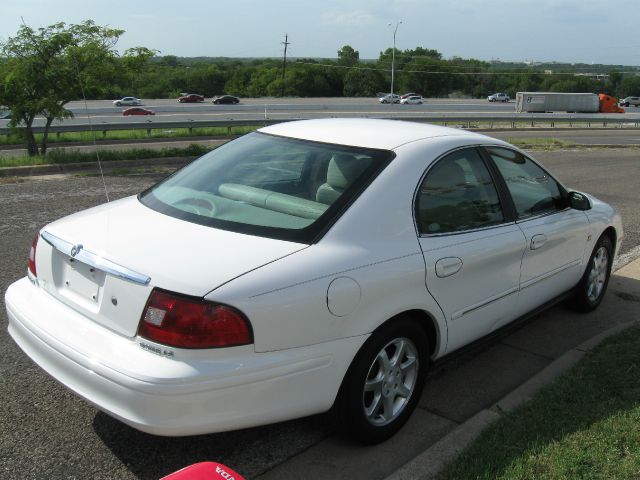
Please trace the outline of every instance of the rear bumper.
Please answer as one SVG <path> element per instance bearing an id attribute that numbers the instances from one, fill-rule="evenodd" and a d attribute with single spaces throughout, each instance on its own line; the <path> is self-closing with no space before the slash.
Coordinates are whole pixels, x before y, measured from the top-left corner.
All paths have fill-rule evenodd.
<path id="1" fill-rule="evenodd" d="M 173 349 L 173 359 L 159 356 L 140 347 L 146 340 L 125 337 L 98 325 L 60 302 L 25 278 L 10 286 L 5 297 L 9 321 L 9 332 L 18 345 L 43 369 L 67 387 L 103 411 L 135 428 L 152 434 L 175 436 L 209 433 L 261 425 L 326 411 L 331 407 L 343 377 L 353 357 L 366 338 L 357 337 L 306 347 L 267 353 L 255 353 L 252 346 L 213 350 L 193 350 Z"/>

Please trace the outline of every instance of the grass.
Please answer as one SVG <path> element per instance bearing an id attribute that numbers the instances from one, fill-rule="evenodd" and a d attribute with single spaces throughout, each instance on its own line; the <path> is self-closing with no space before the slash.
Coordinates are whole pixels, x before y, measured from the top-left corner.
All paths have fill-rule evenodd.
<path id="1" fill-rule="evenodd" d="M 634 327 L 629 330 L 611 338 L 585 357 L 567 374 L 540 392 L 529 402 L 504 417 L 484 431 L 479 438 L 439 475 L 438 480 L 469 479 L 625 479 L 640 479 L 640 327 Z"/>
<path id="2" fill-rule="evenodd" d="M 106 150 L 100 151 L 100 161 L 128 160 L 157 158 L 178 157 L 196 157 L 208 152 L 212 148 L 196 144 L 192 144 L 184 148 L 164 148 L 159 150 L 146 148 L 122 150 Z M 22 156 L 0 157 L 0 167 L 29 166 L 51 164 L 62 164 L 92 162 L 96 161 L 96 152 L 82 152 L 75 150 L 56 149 L 49 151 L 45 156 L 34 156 L 36 157 Z"/>
<path id="3" fill-rule="evenodd" d="M 241 126 L 228 128 L 226 127 L 206 127 L 189 129 L 185 128 L 168 129 L 164 128 L 157 128 L 151 129 L 148 134 L 147 129 L 133 130 L 100 131 L 99 125 L 95 127 L 95 132 L 72 132 L 49 135 L 49 143 L 52 145 L 63 143 L 76 142 L 84 142 L 89 143 L 93 142 L 94 136 L 98 142 L 108 140 L 131 140 L 167 138 L 198 137 L 219 137 L 236 136 L 251 132 L 260 127 L 256 126 Z M 24 143 L 24 139 L 19 134 L 13 134 L 9 135 L 0 135 L 0 146 L 5 145 L 20 145 Z M 42 134 L 36 134 L 36 138 L 39 144 L 42 138 Z"/>
<path id="4" fill-rule="evenodd" d="M 561 149 L 574 148 L 577 146 L 573 143 L 555 138 L 508 138 L 507 142 L 512 144 L 521 148 L 526 148 L 536 150 L 554 150 Z"/>

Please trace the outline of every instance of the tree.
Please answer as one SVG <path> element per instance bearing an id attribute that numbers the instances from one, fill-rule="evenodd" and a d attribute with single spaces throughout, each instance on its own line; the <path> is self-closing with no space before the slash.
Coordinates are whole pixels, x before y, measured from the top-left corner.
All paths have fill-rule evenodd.
<path id="1" fill-rule="evenodd" d="M 351 67 L 357 65 L 359 61 L 359 52 L 355 50 L 349 45 L 344 45 L 338 52 L 338 65 L 347 66 Z"/>
<path id="2" fill-rule="evenodd" d="M 108 88 L 113 79 L 120 77 L 127 66 L 125 62 L 119 62 L 115 46 L 123 30 L 98 26 L 91 20 L 75 25 L 67 25 L 62 22 L 35 30 L 25 25 L 20 28 L 16 35 L 0 45 L 0 49 L 6 60 L 6 67 L 0 90 L 0 103 L 6 105 L 13 115 L 10 125 L 23 127 L 29 155 L 46 154 L 49 129 L 54 120 L 72 117 L 73 113 L 64 107 L 69 101 L 86 96 L 98 96 Z M 39 115 L 45 118 L 44 134 L 39 148 L 33 130 L 34 119 Z M 128 53 L 130 61 L 137 55 L 148 55 L 146 49 L 134 50 Z"/>

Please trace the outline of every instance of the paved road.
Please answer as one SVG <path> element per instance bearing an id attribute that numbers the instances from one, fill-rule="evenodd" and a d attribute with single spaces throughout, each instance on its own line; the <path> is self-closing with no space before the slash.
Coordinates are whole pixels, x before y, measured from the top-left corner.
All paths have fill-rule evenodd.
<path id="1" fill-rule="evenodd" d="M 637 145 L 640 149 L 640 130 L 629 128 L 621 128 L 617 129 L 588 129 L 582 130 L 578 129 L 572 130 L 568 129 L 502 130 L 484 130 L 479 133 L 507 141 L 547 138 L 557 139 L 578 145 Z M 140 140 L 98 141 L 97 150 L 119 150 L 139 148 L 158 150 L 165 148 L 184 148 L 194 143 L 210 146 L 217 146 L 225 141 L 203 137 L 181 138 L 176 137 L 171 139 L 155 140 Z M 49 149 L 59 148 L 74 149 L 85 151 L 92 151 L 96 150 L 92 142 L 76 143 L 50 144 Z M 6 147 L 0 146 L 0 156 L 23 156 L 27 154 L 26 149 L 13 145 Z"/>
<path id="2" fill-rule="evenodd" d="M 155 437 L 137 432 L 90 407 L 48 377 L 27 358 L 7 336 L 4 305 L 0 306 L 0 390 L 3 395 L 0 404 L 0 477 L 4 479 L 44 478 L 156 479 L 187 464 L 207 460 L 222 461 L 251 478 L 268 471 L 267 478 L 293 478 L 278 474 L 291 457 L 313 447 L 309 466 L 328 458 L 338 458 L 353 469 L 357 462 L 379 468 L 369 478 L 381 478 L 436 439 L 437 435 L 448 432 L 471 411 L 482 386 L 500 370 L 506 383 L 500 385 L 507 391 L 525 376 L 542 367 L 544 358 L 553 358 L 565 345 L 538 345 L 540 352 L 528 354 L 525 364 L 506 362 L 505 351 L 530 349 L 530 336 L 521 330 L 509 342 L 502 342 L 489 354 L 481 354 L 452 373 L 437 378 L 428 385 L 419 410 L 403 433 L 390 443 L 396 450 L 392 453 L 378 449 L 352 448 L 333 436 L 326 414 L 276 425 L 230 433 L 173 439 Z M 4 292 L 8 285 L 25 274 L 28 249 L 34 232 L 49 221 L 105 201 L 100 178 L 73 177 L 0 185 L 1 222 L 0 227 L 0 291 Z M 583 152 L 541 152 L 536 156 L 567 184 L 592 192 L 616 205 L 623 212 L 627 234 L 623 249 L 627 251 L 640 242 L 640 218 L 636 208 L 640 174 L 636 155 L 629 149 Z M 577 325 L 586 339 L 597 328 L 608 324 L 609 319 L 595 316 L 587 326 L 583 317 L 574 317 L 563 310 L 555 309 L 539 323 L 539 328 L 558 333 L 553 336 L 559 343 L 566 342 L 565 327 Z M 106 177 L 110 197 L 117 198 L 138 192 L 157 180 L 158 176 Z M 464 367 L 479 363 L 485 366 L 483 377 L 468 377 Z M 304 457 L 298 457 L 298 468 L 304 471 Z M 425 436 L 422 432 L 427 424 L 434 433 Z"/>
<path id="3" fill-rule="evenodd" d="M 261 120 L 259 119 L 350 117 L 356 116 L 412 118 L 432 114 L 514 114 L 515 103 L 493 103 L 477 99 L 428 99 L 421 105 L 380 104 L 376 98 L 260 98 L 258 99 L 243 99 L 239 105 L 214 105 L 210 102 L 190 104 L 181 104 L 174 100 L 162 99 L 142 99 L 143 106 L 155 112 L 156 116 L 134 116 L 122 117 L 122 111 L 127 107 L 116 107 L 110 100 L 93 100 L 86 103 L 79 101 L 70 102 L 66 107 L 75 114 L 75 118 L 63 121 L 67 124 L 88 124 L 88 115 L 92 124 L 136 122 L 140 123 L 197 120 Z M 626 112 L 629 120 L 638 121 L 640 117 L 640 109 L 636 107 L 629 107 Z M 0 120 L 0 127 L 4 127 L 9 120 Z M 42 119 L 37 119 L 34 125 L 43 125 Z"/>
<path id="4" fill-rule="evenodd" d="M 525 141 L 529 139 L 552 138 L 578 145 L 636 145 L 640 147 L 640 130 L 634 129 L 619 128 L 617 129 L 560 129 L 556 130 L 552 129 L 511 130 L 495 131 L 486 131 L 480 132 L 486 135 L 508 141 Z M 640 156 L 640 152 L 636 153 Z"/>

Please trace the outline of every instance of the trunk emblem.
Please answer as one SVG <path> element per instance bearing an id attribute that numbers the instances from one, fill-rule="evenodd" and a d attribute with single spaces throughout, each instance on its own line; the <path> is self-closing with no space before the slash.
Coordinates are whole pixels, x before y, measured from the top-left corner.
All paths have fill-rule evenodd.
<path id="1" fill-rule="evenodd" d="M 74 257 L 82 250 L 83 246 L 82 244 L 77 244 L 72 246 L 70 253 L 71 256 Z"/>

